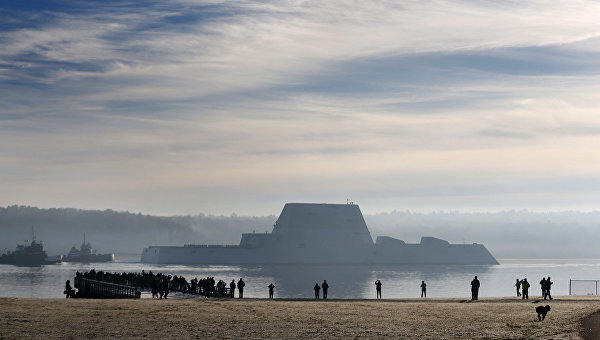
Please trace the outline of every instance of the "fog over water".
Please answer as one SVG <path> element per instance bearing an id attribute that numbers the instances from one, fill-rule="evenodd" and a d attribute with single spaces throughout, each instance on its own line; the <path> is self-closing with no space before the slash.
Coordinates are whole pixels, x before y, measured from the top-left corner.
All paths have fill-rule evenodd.
<path id="1" fill-rule="evenodd" d="M 279 213 L 265 216 L 241 216 L 237 215 L 221 216 L 200 214 L 194 215 L 163 217 L 109 210 L 41 209 L 33 207 L 11 206 L 0 209 L 0 254 L 14 249 L 16 245 L 31 238 L 31 229 L 34 225 L 37 239 L 42 242 L 49 255 L 66 254 L 72 246 L 80 246 L 84 232 L 88 241 L 100 252 L 127 253 L 141 254 L 143 248 L 152 245 L 217 244 L 239 244 L 242 233 L 271 232 Z M 430 236 L 444 239 L 452 243 L 482 243 L 497 258 L 600 258 L 600 250 L 596 242 L 600 237 L 600 212 L 587 212 L 569 211 L 544 213 L 522 210 L 516 211 L 470 213 L 452 212 L 417 213 L 408 211 L 395 211 L 377 214 L 363 214 L 373 241 L 378 236 L 389 236 L 411 243 L 419 243 L 422 236 Z"/>
<path id="2" fill-rule="evenodd" d="M 515 292 L 514 284 L 516 278 L 527 278 L 531 284 L 530 295 L 532 299 L 541 294 L 538 283 L 542 277 L 551 276 L 553 282 L 552 291 L 553 295 L 567 295 L 569 291 L 569 279 L 600 279 L 600 260 L 500 260 L 501 265 L 493 266 L 347 266 L 184 266 L 178 265 L 162 266 L 142 264 L 129 257 L 118 256 L 117 261 L 112 263 L 80 264 L 67 263 L 37 267 L 20 267 L 8 265 L 0 265 L 0 297 L 63 297 L 64 282 L 73 279 L 76 271 L 86 271 L 93 268 L 110 272 L 139 272 L 143 270 L 172 275 L 183 275 L 188 281 L 194 277 L 200 278 L 211 276 L 217 281 L 221 279 L 227 282 L 243 277 L 246 284 L 244 296 L 250 298 L 268 298 L 267 286 L 272 282 L 275 286 L 275 298 L 313 298 L 312 288 L 316 282 L 320 284 L 326 279 L 329 284 L 329 298 L 363 298 L 368 299 L 376 297 L 374 281 L 378 279 L 383 282 L 383 298 L 412 298 L 419 297 L 421 280 L 427 282 L 428 297 L 461 297 L 468 298 L 470 294 L 470 282 L 476 274 L 481 282 L 480 297 L 500 297 L 513 296 Z M 588 291 L 580 290 L 584 295 Z"/>

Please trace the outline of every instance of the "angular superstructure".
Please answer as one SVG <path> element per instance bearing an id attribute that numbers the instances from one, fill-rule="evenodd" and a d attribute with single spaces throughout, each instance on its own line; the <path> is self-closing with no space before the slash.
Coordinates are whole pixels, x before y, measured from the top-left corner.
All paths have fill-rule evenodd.
<path id="1" fill-rule="evenodd" d="M 358 205 L 350 204 L 287 203 L 284 207 L 271 233 L 258 234 L 254 233 L 243 234 L 239 245 L 216 246 L 212 245 L 188 245 L 181 247 L 153 246 L 143 249 L 141 261 L 145 263 L 170 264 L 426 264 L 498 264 L 494 257 L 481 244 L 453 244 L 431 237 L 423 237 L 420 244 L 411 244 L 389 237 L 378 237 L 374 244 Z"/>

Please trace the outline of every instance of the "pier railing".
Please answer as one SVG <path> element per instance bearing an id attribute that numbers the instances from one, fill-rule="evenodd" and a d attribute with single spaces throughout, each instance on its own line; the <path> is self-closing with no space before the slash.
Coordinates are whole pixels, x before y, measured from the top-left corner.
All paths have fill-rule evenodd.
<path id="1" fill-rule="evenodd" d="M 186 293 L 194 295 L 201 295 L 209 297 L 229 297 L 231 292 L 231 288 L 225 288 L 223 292 L 221 294 L 216 287 L 216 286 L 210 291 L 205 291 L 205 289 L 199 285 L 195 287 L 195 290 L 193 289 L 191 284 L 188 284 L 188 288 L 186 292 Z"/>
<path id="2" fill-rule="evenodd" d="M 141 292 L 134 287 L 132 287 L 94 280 L 87 279 L 80 277 L 76 277 L 74 280 L 74 286 L 78 289 L 77 296 L 87 298 L 106 298 L 113 299 L 126 298 L 133 299 L 141 297 Z"/>

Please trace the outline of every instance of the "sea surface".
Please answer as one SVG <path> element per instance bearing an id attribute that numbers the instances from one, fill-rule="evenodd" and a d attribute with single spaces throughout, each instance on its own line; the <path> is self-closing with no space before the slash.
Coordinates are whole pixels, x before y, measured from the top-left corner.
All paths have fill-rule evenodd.
<path id="1" fill-rule="evenodd" d="M 421 281 L 426 281 L 428 297 L 470 297 L 470 282 L 476 274 L 481 282 L 480 297 L 505 297 L 515 295 L 515 279 L 527 278 L 531 285 L 530 296 L 537 296 L 541 294 L 539 282 L 543 277 L 552 276 L 552 295 L 569 295 L 569 279 L 600 280 L 600 259 L 500 259 L 500 265 L 459 265 L 448 266 L 430 265 L 408 266 L 333 265 L 216 266 L 200 265 L 152 265 L 140 263 L 137 257 L 118 255 L 114 262 L 85 264 L 66 263 L 36 267 L 21 267 L 9 265 L 0 265 L 0 297 L 57 298 L 63 297 L 64 282 L 73 279 L 76 271 L 101 270 L 108 272 L 133 272 L 150 271 L 173 275 L 183 275 L 187 280 L 212 276 L 217 281 L 221 279 L 228 283 L 233 279 L 238 280 L 243 277 L 246 284 L 244 295 L 250 298 L 268 298 L 268 284 L 275 284 L 275 298 L 312 298 L 314 285 L 327 280 L 329 287 L 329 298 L 345 299 L 354 298 L 375 299 L 375 280 L 379 279 L 382 283 L 383 298 L 419 298 Z M 595 283 L 577 282 L 573 289 L 581 295 L 595 293 Z"/>

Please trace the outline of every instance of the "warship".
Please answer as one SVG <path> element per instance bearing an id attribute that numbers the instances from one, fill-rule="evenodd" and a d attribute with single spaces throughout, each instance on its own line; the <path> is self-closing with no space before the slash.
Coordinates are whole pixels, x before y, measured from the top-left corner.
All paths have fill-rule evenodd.
<path id="1" fill-rule="evenodd" d="M 239 245 L 195 245 L 173 246 L 151 246 L 143 249 L 140 262 L 156 264 L 217 264 L 221 265 L 262 264 L 362 264 L 385 265 L 443 264 L 462 264 L 494 265 L 498 263 L 492 254 L 481 244 L 451 244 L 447 241 L 432 237 L 422 237 L 420 243 L 413 245 L 392 237 L 382 236 L 373 241 L 358 205 L 347 204 L 286 203 L 271 233 L 243 233 Z"/>
<path id="2" fill-rule="evenodd" d="M 90 243 L 85 241 L 85 234 L 84 232 L 83 241 L 79 249 L 77 249 L 74 245 L 71 249 L 68 254 L 62 261 L 69 262 L 80 262 L 84 263 L 103 262 L 109 262 L 114 260 L 114 254 L 110 253 L 106 254 L 97 254 L 95 249 L 92 248 Z"/>
<path id="3" fill-rule="evenodd" d="M 17 245 L 15 251 L 10 251 L 0 256 L 0 264 L 9 264 L 21 266 L 37 266 L 51 264 L 56 264 L 62 262 L 62 256 L 55 256 L 49 257 L 45 251 L 44 251 L 42 242 L 37 242 L 35 239 L 35 235 L 32 227 L 32 240 L 30 244 Z"/>

